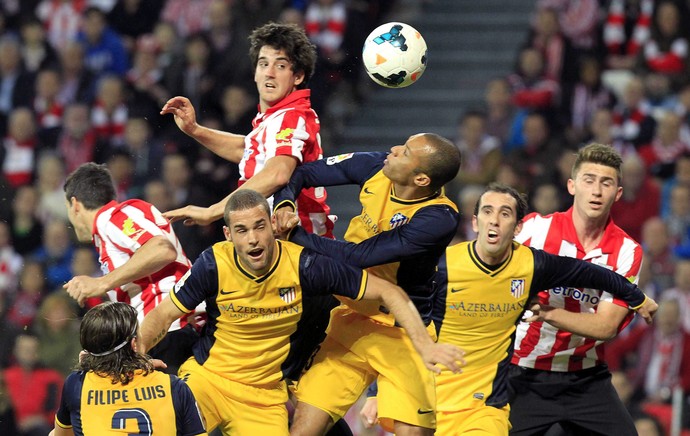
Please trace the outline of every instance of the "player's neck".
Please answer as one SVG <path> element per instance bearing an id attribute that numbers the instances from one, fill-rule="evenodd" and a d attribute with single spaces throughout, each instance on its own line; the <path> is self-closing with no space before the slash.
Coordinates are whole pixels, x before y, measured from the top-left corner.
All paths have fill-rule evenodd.
<path id="1" fill-rule="evenodd" d="M 608 218 L 608 214 L 596 219 L 580 216 L 573 210 L 573 223 L 580 243 L 587 253 L 598 246 L 603 236 Z"/>
<path id="2" fill-rule="evenodd" d="M 414 200 L 424 198 L 432 195 L 435 191 L 432 191 L 428 188 L 416 186 L 405 186 L 400 184 L 394 183 L 393 186 L 395 196 L 403 200 Z"/>

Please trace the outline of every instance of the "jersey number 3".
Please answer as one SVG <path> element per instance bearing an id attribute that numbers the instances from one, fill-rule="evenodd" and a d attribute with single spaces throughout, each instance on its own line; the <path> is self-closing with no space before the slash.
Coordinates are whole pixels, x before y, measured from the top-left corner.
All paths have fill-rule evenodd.
<path id="1" fill-rule="evenodd" d="M 131 409 L 120 409 L 113 415 L 111 428 L 115 430 L 124 430 L 127 426 L 127 421 L 131 420 L 135 420 L 138 426 L 138 433 L 127 433 L 131 436 L 140 436 L 144 435 L 149 436 L 153 435 L 152 423 L 150 417 L 146 411 L 140 408 L 133 408 Z"/>

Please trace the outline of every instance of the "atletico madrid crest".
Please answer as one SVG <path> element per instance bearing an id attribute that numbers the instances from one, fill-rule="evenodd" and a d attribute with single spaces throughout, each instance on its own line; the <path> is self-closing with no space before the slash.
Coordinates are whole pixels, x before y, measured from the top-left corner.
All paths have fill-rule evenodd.
<path id="1" fill-rule="evenodd" d="M 282 300 L 286 303 L 289 304 L 295 300 L 296 296 L 296 291 L 294 287 L 288 287 L 284 288 L 279 288 L 279 295 Z"/>
<path id="2" fill-rule="evenodd" d="M 524 293 L 525 284 L 523 279 L 514 279 L 511 283 L 511 293 L 514 298 L 519 299 Z"/>

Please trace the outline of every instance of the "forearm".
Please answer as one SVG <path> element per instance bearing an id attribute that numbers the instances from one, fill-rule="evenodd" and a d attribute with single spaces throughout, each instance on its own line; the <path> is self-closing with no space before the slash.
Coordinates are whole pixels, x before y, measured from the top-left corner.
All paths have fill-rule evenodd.
<path id="1" fill-rule="evenodd" d="M 403 327 L 410 338 L 415 348 L 420 355 L 423 355 L 425 349 L 434 344 L 433 340 L 427 331 L 419 313 L 413 303 L 401 288 L 396 287 L 384 290 L 381 294 L 381 299 L 385 307 L 387 307 L 394 316 L 397 323 Z"/>
<path id="2" fill-rule="evenodd" d="M 189 135 L 191 137 L 215 154 L 233 163 L 239 163 L 242 158 L 244 151 L 244 142 L 245 136 L 241 135 L 209 128 L 197 124 L 193 130 Z"/>
<path id="3" fill-rule="evenodd" d="M 568 331 L 575 334 L 592 339 L 605 341 L 611 339 L 616 336 L 618 323 L 614 323 L 610 317 L 602 317 L 595 313 L 577 313 L 568 311 L 562 308 L 555 308 L 547 312 L 544 316 L 544 321 L 559 329 Z"/>
<path id="4" fill-rule="evenodd" d="M 280 155 L 269 159 L 262 170 L 254 175 L 241 186 L 242 189 L 251 189 L 256 191 L 268 198 L 289 182 L 291 177 L 297 166 L 298 162 L 297 158 L 287 155 Z"/>
<path id="5" fill-rule="evenodd" d="M 177 318 L 174 313 L 165 310 L 165 302 L 171 297 L 168 297 L 153 310 L 146 315 L 141 325 L 140 330 L 141 341 L 138 352 L 145 353 L 161 341 L 165 336 L 173 321 Z M 169 300 L 167 303 L 174 306 Z M 181 317 L 183 312 L 179 312 Z"/>
<path id="6" fill-rule="evenodd" d="M 126 263 L 115 269 L 101 278 L 107 286 L 107 289 L 113 289 L 155 273 L 170 263 L 174 261 L 177 256 L 177 252 L 170 242 L 163 236 L 156 236 L 145 243 L 138 249 Z"/>

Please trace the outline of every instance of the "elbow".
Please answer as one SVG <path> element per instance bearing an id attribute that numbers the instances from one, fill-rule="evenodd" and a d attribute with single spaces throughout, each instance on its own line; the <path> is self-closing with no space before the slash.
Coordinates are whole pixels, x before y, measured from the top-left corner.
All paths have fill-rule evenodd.
<path id="1" fill-rule="evenodd" d="M 618 331 L 617 326 L 607 326 L 604 328 L 596 335 L 592 338 L 594 339 L 602 341 L 609 341 L 613 339 L 617 336 Z"/>
<path id="2" fill-rule="evenodd" d="M 282 171 L 276 173 L 274 179 L 275 184 L 277 188 L 278 189 L 279 189 L 285 186 L 289 183 L 291 177 L 291 173 Z"/>
<path id="3" fill-rule="evenodd" d="M 161 263 L 168 264 L 174 262 L 177 258 L 178 253 L 176 249 L 173 244 L 169 241 L 165 240 L 166 241 L 162 241 L 160 249 L 160 255 Z"/>

